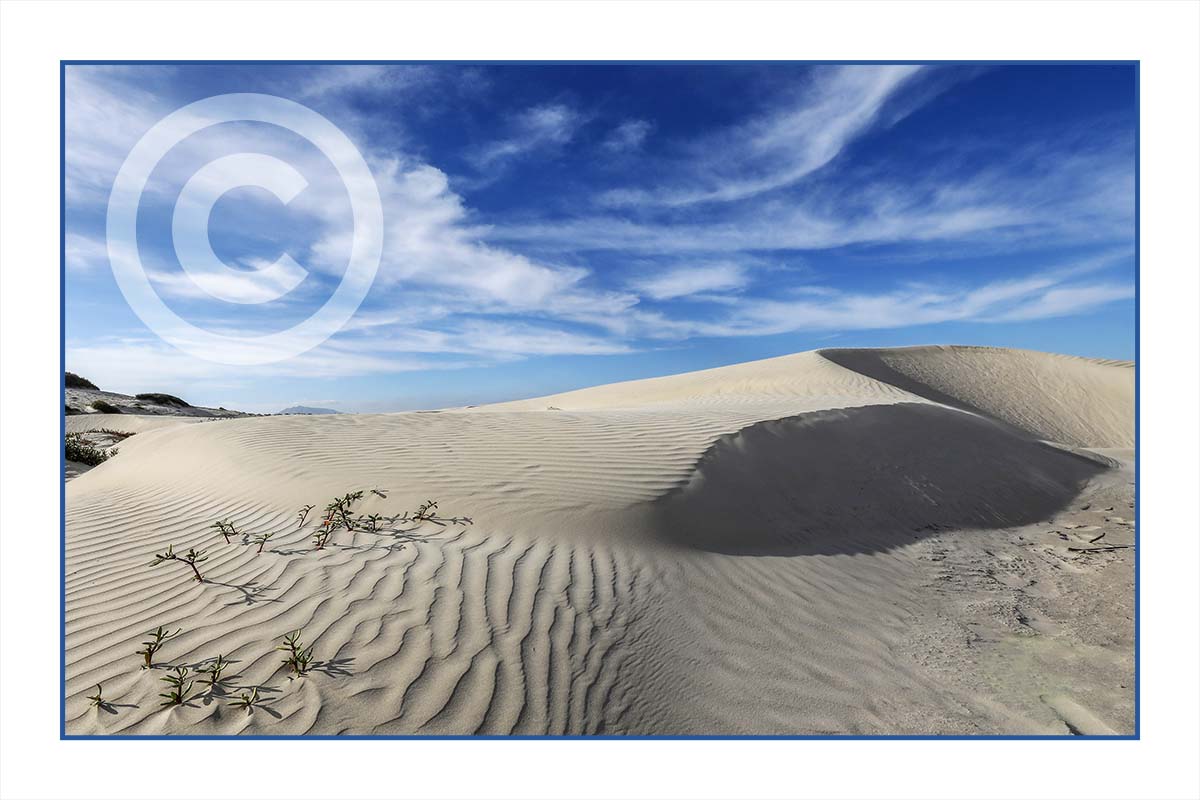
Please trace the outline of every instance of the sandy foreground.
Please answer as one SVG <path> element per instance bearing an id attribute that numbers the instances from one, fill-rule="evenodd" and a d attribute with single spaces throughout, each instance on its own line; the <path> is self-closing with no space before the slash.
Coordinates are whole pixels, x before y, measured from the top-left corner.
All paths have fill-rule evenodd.
<path id="1" fill-rule="evenodd" d="M 883 350 L 826 350 L 486 407 L 388 415 L 284 416 L 205 421 L 97 414 L 67 417 L 68 431 L 105 427 L 134 433 L 111 460 L 69 481 L 66 490 L 66 730 L 78 734 L 1131 734 L 1134 720 L 1134 371 L 1131 364 L 993 348 L 924 347 Z M 377 522 L 381 530 L 339 530 L 320 552 L 310 542 L 326 502 L 355 489 L 366 492 L 353 511 L 392 517 L 436 499 L 438 518 Z M 225 688 L 195 687 L 184 706 L 160 708 L 167 665 L 195 669 L 219 654 L 232 661 Z M 290 679 L 275 648 L 295 628 L 315 648 L 313 669 Z M 202 584 L 181 564 L 149 565 L 166 547 L 206 549 Z M 157 625 L 183 629 L 144 671 L 135 651 Z M 236 538 L 228 545 L 209 525 L 227 517 L 249 534 L 274 534 L 262 551 Z M 265 702 L 251 714 L 228 703 L 253 686 Z M 100 682 L 106 707 L 88 706 Z M 317 505 L 301 529 L 297 510 Z"/>

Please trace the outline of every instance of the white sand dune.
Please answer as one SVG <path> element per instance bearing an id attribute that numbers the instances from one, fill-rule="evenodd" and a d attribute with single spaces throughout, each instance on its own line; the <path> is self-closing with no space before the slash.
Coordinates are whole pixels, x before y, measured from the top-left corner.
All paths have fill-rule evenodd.
<path id="1" fill-rule="evenodd" d="M 1132 533 L 1132 365 L 1010 350 L 936 347 L 816 352 L 479 408 L 403 414 L 248 418 L 207 422 L 122 415 L 119 422 L 140 427 L 113 458 L 67 485 L 67 733 L 445 734 L 1062 733 L 1132 729 Z M 235 661 L 229 695 L 255 685 L 269 702 L 251 714 L 232 708 L 219 693 L 201 692 L 186 707 L 159 709 L 162 669 L 139 670 L 136 652 L 146 631 L 160 624 L 184 632 L 163 647 L 158 662 L 195 666 L 219 653 Z M 358 510 L 391 515 L 436 498 L 443 520 L 337 533 L 330 548 L 315 552 L 308 541 L 321 506 L 338 494 L 371 487 Z M 297 627 L 315 647 L 316 669 L 289 681 L 272 647 Z M 183 565 L 148 566 L 166 546 L 206 548 L 205 583 L 195 583 Z M 274 533 L 265 551 L 224 541 L 207 526 L 226 517 L 253 534 Z M 295 511 L 306 502 L 318 504 L 305 530 L 296 529 Z M 1101 530 L 1116 549 L 1081 552 Z M 97 682 L 112 707 L 88 708 Z M 91 416 L 68 418 L 68 426 L 93 425 Z"/>

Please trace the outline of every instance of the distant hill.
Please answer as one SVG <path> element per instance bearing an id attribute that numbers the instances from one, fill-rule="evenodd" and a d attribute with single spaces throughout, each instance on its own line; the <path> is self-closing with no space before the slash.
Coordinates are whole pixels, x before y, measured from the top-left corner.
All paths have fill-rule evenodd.
<path id="1" fill-rule="evenodd" d="M 334 409 L 296 405 L 282 410 L 277 413 L 285 415 L 292 414 L 322 415 L 331 414 L 340 414 L 345 413 Z"/>
<path id="2" fill-rule="evenodd" d="M 156 392 L 140 393 L 134 396 L 100 390 L 94 383 L 76 374 L 67 372 L 65 378 L 64 413 L 69 416 L 98 413 L 223 418 L 245 417 L 254 415 L 222 408 L 210 408 L 194 406 L 178 396 Z"/>

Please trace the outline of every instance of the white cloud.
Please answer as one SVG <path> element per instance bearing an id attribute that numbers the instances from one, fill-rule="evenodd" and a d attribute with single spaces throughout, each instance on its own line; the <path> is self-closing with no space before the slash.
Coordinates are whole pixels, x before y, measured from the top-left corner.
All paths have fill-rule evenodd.
<path id="1" fill-rule="evenodd" d="M 739 203 L 703 217 L 701 221 L 680 221 L 677 215 L 660 216 L 603 214 L 498 226 L 488 232 L 488 240 L 500 243 L 524 243 L 545 252 L 620 251 L 660 256 L 786 250 L 822 250 L 853 245 L 987 239 L 988 245 L 1009 247 L 1023 242 L 1050 241 L 1056 244 L 1131 241 L 1133 217 L 1133 165 L 1119 143 L 1110 148 L 1046 156 L 1033 149 L 1013 154 L 1006 164 L 980 173 L 951 169 L 904 183 L 881 179 L 851 188 L 821 186 L 787 202 L 758 200 Z"/>
<path id="2" fill-rule="evenodd" d="M 608 151 L 615 153 L 624 153 L 637 150 L 642 146 L 654 126 L 647 121 L 638 119 L 631 119 L 623 122 L 616 126 L 603 141 L 601 146 Z"/>
<path id="3" fill-rule="evenodd" d="M 790 297 L 743 298 L 723 315 L 692 319 L 673 319 L 660 314 L 634 313 L 631 325 L 624 330 L 627 335 L 669 339 L 730 336 L 759 336 L 805 331 L 894 329 L 956 321 L 995 322 L 1054 318 L 1091 311 L 1113 301 L 1132 297 L 1133 287 L 1110 283 L 1072 283 L 1080 270 L 1069 268 L 1049 271 L 1014 280 L 995 281 L 976 286 L 942 287 L 911 284 L 876 293 L 846 291 L 818 286 Z"/>
<path id="4" fill-rule="evenodd" d="M 437 303 L 447 303 L 470 313 L 529 313 L 550 316 L 577 308 L 608 309 L 615 313 L 632 304 L 636 299 L 621 292 L 590 290 L 583 285 L 591 272 L 582 267 L 542 263 L 484 241 L 485 228 L 471 224 L 463 199 L 450 190 L 446 175 L 432 166 L 391 161 L 372 165 L 386 213 L 385 247 L 377 283 L 384 290 L 390 287 L 404 292 L 423 291 Z M 318 258 L 334 264 L 347 252 L 349 231 L 339 231 L 324 238 L 312 248 Z"/>
<path id="5" fill-rule="evenodd" d="M 67 66 L 65 86 L 66 195 L 69 202 L 106 203 L 113 178 L 133 145 L 162 116 L 155 111 L 158 104 L 156 96 L 145 88 L 122 80 L 127 74 L 126 68 Z"/>
<path id="6" fill-rule="evenodd" d="M 108 258 L 106 240 L 69 232 L 66 237 L 65 248 L 65 264 L 67 270 L 81 273 L 88 272 L 99 267 L 103 268 L 108 266 Z"/>
<path id="7" fill-rule="evenodd" d="M 993 322 L 1003 322 L 1022 321 L 1066 316 L 1088 312 L 1113 301 L 1131 298 L 1135 295 L 1133 285 L 1107 283 L 1103 284 L 1067 286 L 1051 289 L 1027 304 L 988 318 L 984 321 Z"/>
<path id="8" fill-rule="evenodd" d="M 676 179 L 665 189 L 622 189 L 603 193 L 600 201 L 611 206 L 683 206 L 705 202 L 726 202 L 742 200 L 795 183 L 833 160 L 847 144 L 870 128 L 887 99 L 920 70 L 920 66 L 898 65 L 890 66 L 846 66 L 818 69 L 809 90 L 793 105 L 696 143 L 691 157 L 675 167 Z"/>
<path id="9" fill-rule="evenodd" d="M 287 85 L 296 87 L 300 99 L 310 99 L 330 98 L 336 101 L 347 92 L 368 91 L 372 93 L 388 93 L 426 87 L 438 80 L 437 72 L 431 67 L 424 65 L 383 65 L 360 64 L 321 66 L 306 74 L 301 82 L 288 81 Z"/>
<path id="10" fill-rule="evenodd" d="M 670 269 L 637 278 L 630 285 L 641 294 L 655 300 L 666 300 L 684 297 L 706 292 L 735 290 L 745 286 L 749 280 L 746 270 L 738 264 L 727 263 L 694 264 L 674 267 Z"/>
<path id="11" fill-rule="evenodd" d="M 513 122 L 511 136 L 481 146 L 473 155 L 472 160 L 480 169 L 492 169 L 500 167 L 511 161 L 539 151 L 558 148 L 570 141 L 584 121 L 580 114 L 567 106 L 559 104 L 549 104 L 529 108 L 517 115 Z"/>

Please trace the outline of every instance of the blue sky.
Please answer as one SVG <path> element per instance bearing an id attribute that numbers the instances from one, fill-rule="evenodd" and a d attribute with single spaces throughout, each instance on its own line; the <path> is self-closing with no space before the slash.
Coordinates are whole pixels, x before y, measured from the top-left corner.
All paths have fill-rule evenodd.
<path id="1" fill-rule="evenodd" d="M 1131 66 L 503 65 L 256 65 L 69 66 L 66 87 L 66 367 L 116 392 L 166 391 L 200 404 L 269 412 L 297 403 L 361 412 L 492 402 L 620 380 L 705 368 L 821 347 L 953 343 L 999 345 L 1109 358 L 1133 358 L 1135 79 Z M 352 321 L 325 344 L 288 362 L 234 368 L 196 358 L 159 340 L 130 309 L 110 272 L 105 243 L 105 211 L 115 175 L 134 144 L 163 116 L 192 101 L 229 92 L 258 92 L 289 98 L 320 112 L 349 136 L 371 166 L 384 208 L 383 257 L 372 289 Z M 330 162 L 309 142 L 272 124 L 243 122 L 211 126 L 181 142 L 156 166 L 139 207 L 139 252 L 157 293 L 173 311 L 196 325 L 232 335 L 255 336 L 287 328 L 311 314 L 335 289 L 348 260 L 349 199 Z M 216 256 L 239 270 L 215 298 L 193 282 L 177 263 L 170 229 L 174 203 L 188 177 L 214 158 L 242 151 L 275 155 L 303 173 L 308 186 L 287 206 L 260 188 L 234 189 L 215 203 L 208 232 Z M 254 272 L 286 253 L 307 271 L 299 286 L 266 303 Z"/>

